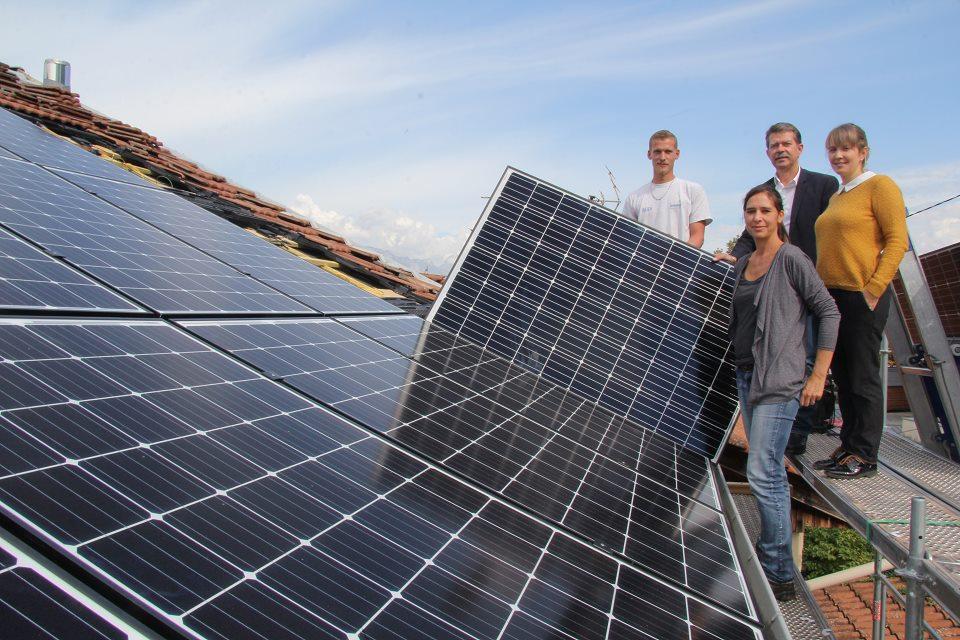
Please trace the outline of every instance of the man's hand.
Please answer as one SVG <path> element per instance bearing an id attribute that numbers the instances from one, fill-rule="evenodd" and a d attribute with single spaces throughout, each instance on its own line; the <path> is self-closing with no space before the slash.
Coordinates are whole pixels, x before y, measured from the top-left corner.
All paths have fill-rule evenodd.
<path id="1" fill-rule="evenodd" d="M 874 296 L 864 289 L 862 292 L 865 302 L 872 312 L 876 307 L 879 301 L 879 298 Z"/>
<path id="2" fill-rule="evenodd" d="M 731 264 L 735 264 L 738 259 L 734 256 L 728 253 L 722 252 L 718 252 L 713 256 L 713 261 L 716 262 L 722 261 L 727 262 Z"/>
<path id="3" fill-rule="evenodd" d="M 816 373 L 812 373 L 805 384 L 800 396 L 800 405 L 806 407 L 815 404 L 823 395 L 825 384 L 825 377 Z"/>

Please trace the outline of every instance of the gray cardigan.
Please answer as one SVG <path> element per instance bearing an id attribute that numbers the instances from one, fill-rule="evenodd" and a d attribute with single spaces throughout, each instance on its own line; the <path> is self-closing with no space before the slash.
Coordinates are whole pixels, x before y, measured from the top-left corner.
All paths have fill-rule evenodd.
<path id="1" fill-rule="evenodd" d="M 757 307 L 757 328 L 753 345 L 754 369 L 748 401 L 751 405 L 769 404 L 787 401 L 797 397 L 804 385 L 806 374 L 806 354 L 804 337 L 808 310 L 819 320 L 817 349 L 833 351 L 837 339 L 840 315 L 836 305 L 819 276 L 811 260 L 802 250 L 791 244 L 784 244 L 777 252 L 766 275 L 757 290 L 754 303 Z M 752 253 L 738 260 L 734 270 L 734 293 Z M 731 300 L 728 332 L 732 341 L 737 319 Z"/>

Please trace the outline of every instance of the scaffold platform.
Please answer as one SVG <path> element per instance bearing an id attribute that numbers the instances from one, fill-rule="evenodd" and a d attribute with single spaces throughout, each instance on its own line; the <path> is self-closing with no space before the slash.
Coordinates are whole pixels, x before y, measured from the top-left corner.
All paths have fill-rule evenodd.
<path id="1" fill-rule="evenodd" d="M 839 437 L 835 433 L 810 435 L 805 455 L 790 457 L 793 463 L 804 478 L 830 506 L 879 550 L 895 566 L 904 566 L 908 559 L 911 499 L 916 496 L 923 496 L 927 502 L 926 555 L 924 559 L 925 586 L 931 596 L 956 619 L 960 619 L 960 465 L 939 456 L 893 431 L 887 430 L 882 439 L 877 475 L 871 478 L 833 479 L 812 468 L 813 462 L 829 456 L 839 444 Z"/>

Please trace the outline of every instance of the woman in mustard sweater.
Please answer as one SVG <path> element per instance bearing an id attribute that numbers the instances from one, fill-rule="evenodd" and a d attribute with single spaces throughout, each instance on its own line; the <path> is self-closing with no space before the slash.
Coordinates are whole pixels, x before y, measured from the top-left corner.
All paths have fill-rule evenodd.
<path id="1" fill-rule="evenodd" d="M 904 199 L 899 188 L 889 177 L 865 170 L 869 149 L 864 131 L 858 125 L 847 123 L 834 128 L 827 137 L 826 148 L 830 164 L 841 180 L 841 186 L 815 224 L 818 257 L 817 269 L 842 314 L 832 369 L 837 384 L 842 419 L 841 444 L 831 456 L 813 464 L 832 478 L 850 478 L 875 475 L 877 457 L 883 426 L 883 393 L 880 376 L 879 350 L 893 295 L 889 288 L 908 245 Z"/>

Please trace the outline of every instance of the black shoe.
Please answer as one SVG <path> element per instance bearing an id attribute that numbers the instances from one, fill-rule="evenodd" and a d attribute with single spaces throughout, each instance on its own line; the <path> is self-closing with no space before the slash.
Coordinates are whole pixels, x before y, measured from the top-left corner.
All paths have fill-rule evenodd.
<path id="1" fill-rule="evenodd" d="M 825 469 L 825 473 L 828 477 L 841 479 L 876 476 L 877 471 L 877 464 L 865 462 L 854 455 L 848 455 L 832 466 Z"/>
<path id="2" fill-rule="evenodd" d="M 796 598 L 796 590 L 794 581 L 780 582 L 768 579 L 772 591 L 776 600 L 780 602 L 789 601 Z"/>
<path id="3" fill-rule="evenodd" d="M 785 453 L 793 455 L 801 455 L 805 453 L 806 449 L 807 437 L 805 434 L 791 433 L 789 437 Z"/>
<path id="4" fill-rule="evenodd" d="M 829 457 L 824 459 L 815 461 L 812 466 L 817 470 L 823 470 L 835 466 L 838 462 L 845 454 L 842 447 L 837 447 Z"/>

